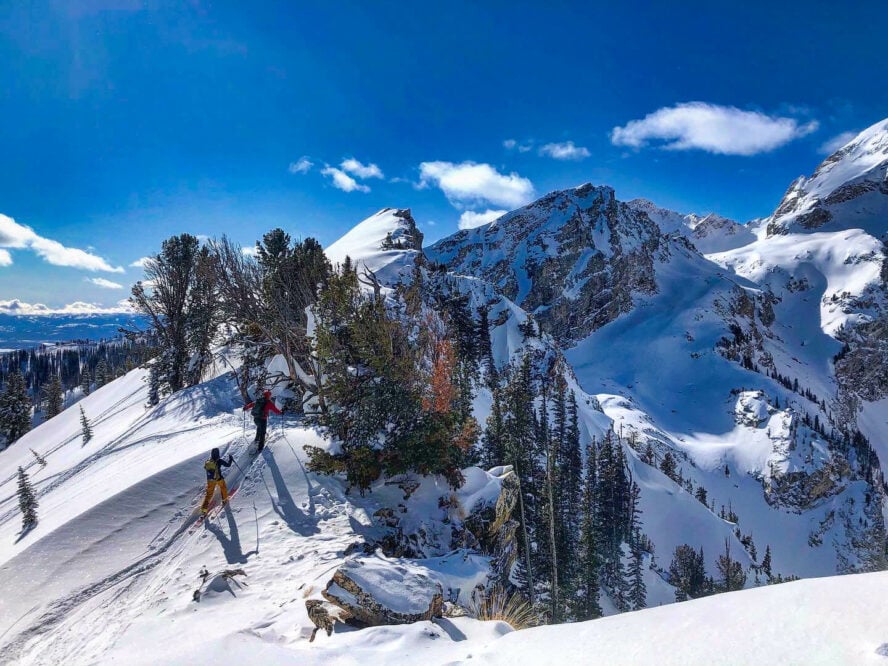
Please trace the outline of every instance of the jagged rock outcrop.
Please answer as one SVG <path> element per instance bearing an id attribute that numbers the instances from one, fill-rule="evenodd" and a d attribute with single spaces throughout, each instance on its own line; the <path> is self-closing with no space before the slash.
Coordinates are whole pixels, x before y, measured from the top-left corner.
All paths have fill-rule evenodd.
<path id="1" fill-rule="evenodd" d="M 885 221 L 888 208 L 888 120 L 883 120 L 857 135 L 854 139 L 825 159 L 809 178 L 800 177 L 791 184 L 774 213 L 767 221 L 766 229 L 769 236 L 793 233 L 859 227 L 878 237 L 886 230 Z"/>
<path id="2" fill-rule="evenodd" d="M 375 626 L 389 624 L 405 624 L 440 617 L 443 612 L 444 600 L 442 586 L 417 569 L 403 562 L 394 561 L 379 557 L 349 560 L 335 572 L 322 594 L 326 600 L 347 612 L 347 622 L 363 626 Z"/>
<path id="3" fill-rule="evenodd" d="M 485 226 L 460 232 L 435 244 L 427 250 L 428 257 L 457 273 L 480 277 L 497 286 L 501 293 L 533 315 L 546 331 L 563 344 L 578 340 L 631 309 L 635 293 L 650 294 L 656 291 L 655 262 L 669 254 L 658 227 L 647 215 L 616 199 L 612 188 L 587 184 L 574 189 L 554 192 Z"/>

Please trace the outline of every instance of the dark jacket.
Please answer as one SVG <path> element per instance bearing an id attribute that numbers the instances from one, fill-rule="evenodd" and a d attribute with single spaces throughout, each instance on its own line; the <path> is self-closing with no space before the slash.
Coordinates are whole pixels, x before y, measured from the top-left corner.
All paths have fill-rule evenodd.
<path id="1" fill-rule="evenodd" d="M 231 466 L 232 462 L 232 458 L 230 455 L 227 461 L 221 458 L 210 458 L 205 464 L 205 468 L 208 481 L 214 480 L 216 481 L 223 480 L 222 468 Z"/>

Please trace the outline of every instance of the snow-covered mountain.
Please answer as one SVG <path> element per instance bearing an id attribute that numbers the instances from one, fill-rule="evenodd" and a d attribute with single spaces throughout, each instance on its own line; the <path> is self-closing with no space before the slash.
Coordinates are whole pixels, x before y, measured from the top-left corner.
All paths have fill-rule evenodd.
<path id="1" fill-rule="evenodd" d="M 754 585 L 764 582 L 763 557 L 768 549 L 774 578 L 869 571 L 885 567 L 885 499 L 880 463 L 888 464 L 885 312 L 888 264 L 881 236 L 888 228 L 886 179 L 887 121 L 868 129 L 793 186 L 773 215 L 752 225 L 667 211 L 643 199 L 622 203 L 612 188 L 588 185 L 552 193 L 483 227 L 454 234 L 426 248 L 408 209 L 383 209 L 325 250 L 332 262 L 370 269 L 386 291 L 412 286 L 428 297 L 460 297 L 489 317 L 492 357 L 499 370 L 527 356 L 537 378 L 561 374 L 577 395 L 582 442 L 619 432 L 632 479 L 640 488 L 641 529 L 652 544 L 643 572 L 648 607 L 671 603 L 676 596 L 666 568 L 677 545 L 702 549 L 708 574 L 727 543 Z M 512 536 L 486 529 L 507 519 L 516 497 L 507 468 L 469 469 L 458 493 L 435 477 L 409 488 L 381 483 L 366 497 L 347 495 L 340 479 L 306 472 L 303 445 L 332 446 L 294 417 L 273 424 L 269 449 L 252 458 L 231 364 L 237 365 L 237 349 L 226 349 L 208 380 L 147 407 L 146 371 L 140 367 L 80 401 L 96 435 L 84 445 L 79 413 L 68 409 L 0 453 L 0 659 L 5 663 L 350 663 L 370 660 L 386 663 L 554 663 L 583 660 L 594 650 L 605 663 L 807 662 L 876 664 L 886 653 L 880 598 L 885 573 L 815 580 L 722 595 L 581 624 L 513 632 L 503 623 L 451 618 L 351 631 L 338 624 L 333 636 L 307 642 L 317 621 L 309 614 L 324 590 L 354 604 L 350 584 L 373 585 L 381 602 L 404 617 L 422 615 L 428 594 L 464 603 L 498 571 L 498 552 Z M 195 531 L 194 520 L 203 491 L 203 460 L 212 445 L 234 455 L 232 506 Z M 26 534 L 19 533 L 15 470 L 27 469 L 40 501 L 40 522 Z M 493 399 L 488 387 L 479 387 L 471 410 L 484 425 Z M 468 544 L 503 539 L 483 554 Z M 605 614 L 617 612 L 613 600 L 603 598 Z M 663 471 L 668 456 L 676 469 Z"/>

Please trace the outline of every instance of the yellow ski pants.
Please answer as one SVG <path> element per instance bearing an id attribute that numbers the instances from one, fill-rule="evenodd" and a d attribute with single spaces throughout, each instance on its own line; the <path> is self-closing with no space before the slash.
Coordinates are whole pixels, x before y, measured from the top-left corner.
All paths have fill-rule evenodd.
<path id="1" fill-rule="evenodd" d="M 202 512 L 206 513 L 215 493 L 216 487 L 220 489 L 223 503 L 228 501 L 228 495 L 226 483 L 224 479 L 219 480 L 208 480 L 206 494 L 202 507 Z"/>

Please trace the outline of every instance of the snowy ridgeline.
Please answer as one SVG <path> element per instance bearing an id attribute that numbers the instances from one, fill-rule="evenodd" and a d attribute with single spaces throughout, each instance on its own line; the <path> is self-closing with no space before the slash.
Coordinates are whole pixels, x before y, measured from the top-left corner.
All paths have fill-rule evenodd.
<path id="1" fill-rule="evenodd" d="M 548 380 L 575 394 L 577 435 L 587 467 L 589 450 L 601 458 L 598 469 L 622 471 L 608 489 L 632 489 L 633 531 L 613 544 L 612 570 L 629 569 L 648 609 L 585 623 L 514 632 L 504 622 L 480 622 L 450 611 L 477 601 L 481 590 L 511 579 L 517 544 L 515 474 L 506 468 L 464 470 L 466 484 L 454 493 L 441 478 L 381 479 L 364 498 L 346 492 L 342 479 L 306 472 L 305 444 L 333 451 L 334 445 L 293 417 L 272 424 L 268 449 L 256 458 L 248 453 L 249 436 L 234 380 L 223 373 L 148 407 L 147 372 L 138 368 L 80 400 L 92 437 L 86 439 L 79 409 L 64 410 L 0 454 L 0 662 L 19 663 L 315 663 L 590 663 L 881 663 L 888 659 L 882 598 L 888 582 L 883 573 L 795 582 L 672 604 L 685 590 L 670 562 L 677 551 L 699 557 L 703 578 L 717 579 L 726 547 L 742 575 L 732 585 L 749 588 L 794 576 L 813 577 L 885 567 L 881 462 L 888 460 L 888 389 L 882 380 L 888 361 L 872 351 L 885 315 L 886 265 L 882 248 L 886 129 L 880 123 L 829 158 L 810 179 L 795 183 L 774 215 L 745 227 L 716 216 L 679 215 L 642 201 L 620 203 L 611 188 L 587 186 L 552 194 L 475 231 L 461 232 L 426 249 L 408 210 L 383 209 L 329 248 L 330 259 L 372 269 L 388 295 L 419 273 L 430 290 L 443 286 L 489 318 L 490 365 L 501 372 L 528 357 L 533 387 L 524 412 L 558 421 L 541 388 Z M 228 476 L 232 505 L 194 528 L 204 484 L 203 462 L 211 446 L 235 457 Z M 476 383 L 471 410 L 482 427 L 495 415 L 506 388 Z M 21 466 L 38 502 L 36 524 L 23 534 L 16 490 Z M 601 587 L 600 610 L 612 616 L 630 605 L 613 576 Z M 366 624 L 417 619 L 413 624 L 355 630 L 341 623 L 348 615 Z M 523 497 L 540 519 L 544 494 L 533 489 Z M 702 580 L 692 596 L 711 593 L 716 580 Z M 532 549 L 536 558 L 547 548 L 542 528 Z M 548 571 L 536 571 L 544 605 Z M 580 516 L 579 501 L 566 514 Z"/>

